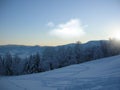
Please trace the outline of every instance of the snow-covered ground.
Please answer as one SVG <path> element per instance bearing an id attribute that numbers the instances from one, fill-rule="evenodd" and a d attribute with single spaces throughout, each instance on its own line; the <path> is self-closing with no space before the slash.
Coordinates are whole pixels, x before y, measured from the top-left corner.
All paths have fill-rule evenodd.
<path id="1" fill-rule="evenodd" d="M 0 78 L 0 90 L 120 90 L 120 55 L 118 56 L 116 56 L 108 58 L 101 59 L 80 64 L 76 65 L 72 65 L 67 67 L 62 68 L 51 71 L 48 71 L 43 73 L 27 75 L 17 76 L 12 76 L 8 77 L 2 76 Z"/>

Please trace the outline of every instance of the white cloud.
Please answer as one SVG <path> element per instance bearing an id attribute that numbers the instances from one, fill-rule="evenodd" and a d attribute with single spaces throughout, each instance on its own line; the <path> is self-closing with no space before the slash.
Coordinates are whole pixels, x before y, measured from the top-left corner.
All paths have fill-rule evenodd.
<path id="1" fill-rule="evenodd" d="M 85 34 L 84 29 L 83 31 L 84 27 L 84 25 L 83 27 L 79 19 L 71 19 L 71 20 L 63 24 L 63 23 L 56 26 L 56 28 L 55 28 L 49 32 L 49 34 L 57 37 L 63 39 L 78 39 Z"/>
<path id="2" fill-rule="evenodd" d="M 52 22 L 50 22 L 46 25 L 50 27 L 54 27 L 54 23 Z"/>

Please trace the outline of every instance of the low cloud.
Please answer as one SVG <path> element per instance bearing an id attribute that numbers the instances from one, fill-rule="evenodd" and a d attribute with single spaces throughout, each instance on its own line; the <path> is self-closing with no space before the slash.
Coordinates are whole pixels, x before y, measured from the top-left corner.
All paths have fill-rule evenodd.
<path id="1" fill-rule="evenodd" d="M 72 19 L 68 21 L 68 22 L 57 25 L 56 28 L 55 28 L 49 32 L 50 35 L 63 39 L 78 39 L 85 34 L 84 27 L 84 25 L 83 27 L 79 19 Z"/>

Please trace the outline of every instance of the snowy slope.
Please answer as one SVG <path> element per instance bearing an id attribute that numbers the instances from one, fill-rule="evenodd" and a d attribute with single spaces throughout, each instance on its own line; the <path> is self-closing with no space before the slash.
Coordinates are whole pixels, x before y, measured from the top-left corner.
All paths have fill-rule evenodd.
<path id="1" fill-rule="evenodd" d="M 67 67 L 62 68 L 51 71 L 45 72 L 44 73 L 27 75 L 17 76 L 6 77 L 2 76 L 0 78 L 0 90 L 120 90 L 120 55 L 118 56 L 116 56 L 108 58 L 101 59 L 85 63 L 76 65 L 72 65 Z"/>

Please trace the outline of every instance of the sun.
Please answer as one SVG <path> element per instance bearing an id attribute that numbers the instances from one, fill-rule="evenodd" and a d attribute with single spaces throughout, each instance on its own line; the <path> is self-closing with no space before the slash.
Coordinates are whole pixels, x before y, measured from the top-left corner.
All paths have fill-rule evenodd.
<path id="1" fill-rule="evenodd" d="M 115 31 L 114 33 L 113 31 L 112 38 L 118 39 L 116 40 L 120 40 L 120 31 Z"/>

